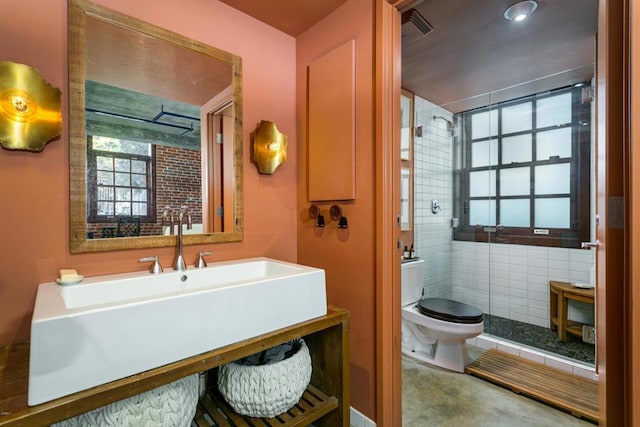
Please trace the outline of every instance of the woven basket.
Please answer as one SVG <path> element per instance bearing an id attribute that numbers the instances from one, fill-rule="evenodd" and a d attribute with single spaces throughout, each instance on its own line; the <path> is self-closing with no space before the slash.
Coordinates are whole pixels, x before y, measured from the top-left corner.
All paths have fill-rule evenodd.
<path id="1" fill-rule="evenodd" d="M 218 382 L 218 387 L 221 393 L 233 409 L 240 414 L 252 417 L 261 417 L 270 418 L 285 412 L 291 408 L 298 402 L 310 381 L 312 368 L 309 349 L 301 339 L 301 346 L 295 354 L 288 358 L 271 364 L 251 366 L 238 364 L 233 362 L 222 366 L 219 371 Z"/>
<path id="2" fill-rule="evenodd" d="M 198 375 L 196 374 L 178 380 L 140 394 L 110 404 L 54 424 L 50 427 L 85 427 L 89 426 L 112 427 L 189 427 L 195 414 L 198 401 Z"/>

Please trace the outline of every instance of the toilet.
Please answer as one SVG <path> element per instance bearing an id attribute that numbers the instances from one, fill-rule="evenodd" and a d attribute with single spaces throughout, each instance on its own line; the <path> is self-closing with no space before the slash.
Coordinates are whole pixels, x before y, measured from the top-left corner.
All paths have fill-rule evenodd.
<path id="1" fill-rule="evenodd" d="M 402 352 L 408 356 L 452 371 L 463 372 L 469 358 L 465 340 L 482 334 L 484 326 L 482 312 L 476 308 L 467 304 L 440 298 L 422 298 L 423 280 L 425 267 L 424 260 L 418 259 L 402 263 L 401 267 L 402 327 Z"/>

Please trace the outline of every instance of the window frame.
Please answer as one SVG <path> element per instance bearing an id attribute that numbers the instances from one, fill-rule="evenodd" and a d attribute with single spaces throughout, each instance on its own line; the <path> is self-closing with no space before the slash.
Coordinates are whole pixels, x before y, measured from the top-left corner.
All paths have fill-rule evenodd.
<path id="1" fill-rule="evenodd" d="M 580 87 L 570 86 L 561 88 L 544 93 L 531 95 L 464 112 L 457 114 L 463 131 L 458 152 L 463 152 L 460 169 L 454 170 L 454 217 L 459 218 L 459 225 L 454 228 L 454 240 L 558 247 L 579 248 L 581 241 L 589 241 L 591 216 L 590 198 L 591 190 L 591 105 L 583 99 L 583 90 L 590 85 L 584 85 Z M 539 195 L 535 195 L 535 167 L 542 165 L 570 164 L 569 204 L 570 202 L 569 228 L 535 228 L 535 200 L 549 198 L 566 197 L 567 193 L 560 193 Z M 541 100 L 565 93 L 571 93 L 571 123 L 559 126 L 555 125 L 540 128 L 536 128 L 537 103 Z M 536 160 L 537 133 L 563 128 L 571 128 L 571 157 Z M 528 167 L 530 171 L 530 186 L 528 195 L 500 196 L 500 171 L 519 167 Z M 532 102 L 532 124 L 530 129 L 506 134 L 502 134 L 502 109 L 527 102 Z M 502 143 L 504 138 L 531 133 L 531 161 L 502 165 L 503 148 Z M 529 200 L 529 227 L 500 226 L 500 200 Z M 498 131 L 496 135 L 490 135 L 484 138 L 471 139 L 471 118 L 473 114 L 498 109 Z M 495 200 L 496 226 L 469 224 L 469 205 L 471 200 Z M 470 197 L 470 172 L 495 170 L 496 176 L 495 196 Z M 497 141 L 497 164 L 479 167 L 471 167 L 472 143 L 493 140 Z M 536 230 L 548 230 L 548 234 L 536 234 Z"/>
<path id="2" fill-rule="evenodd" d="M 92 146 L 92 135 L 87 135 L 87 223 L 117 223 L 119 217 L 125 216 L 130 217 L 139 217 L 142 223 L 157 223 L 156 206 L 156 184 L 155 179 L 156 163 L 156 148 L 154 144 L 151 144 L 151 155 L 147 156 L 110 151 L 94 150 Z M 147 215 L 97 215 L 97 197 L 98 193 L 97 176 L 97 157 L 99 156 L 145 161 L 146 167 L 146 178 L 147 186 L 145 187 L 148 192 L 147 211 Z M 114 181 L 113 188 L 128 188 L 122 186 L 116 186 Z M 130 184 L 129 189 L 142 187 L 132 187 Z"/>

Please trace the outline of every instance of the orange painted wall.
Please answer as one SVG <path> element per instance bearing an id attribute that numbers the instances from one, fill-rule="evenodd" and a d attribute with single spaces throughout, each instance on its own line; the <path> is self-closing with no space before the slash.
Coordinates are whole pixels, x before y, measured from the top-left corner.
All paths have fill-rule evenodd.
<path id="1" fill-rule="evenodd" d="M 235 10 L 216 0 L 182 0 L 178 2 L 159 2 L 155 0 L 98 0 L 100 4 L 236 54 L 243 58 L 244 118 L 244 238 L 242 242 L 208 246 L 207 250 L 213 251 L 212 260 L 231 259 L 254 256 L 266 256 L 292 261 L 297 257 L 296 230 L 298 219 L 296 201 L 297 145 L 296 140 L 295 39 Z M 28 340 L 32 310 L 37 284 L 55 280 L 59 268 L 75 268 L 85 276 L 131 271 L 143 271 L 148 267 L 138 263 L 139 257 L 158 254 L 164 266 L 170 266 L 176 249 L 167 248 L 73 255 L 69 254 L 68 161 L 68 124 L 65 120 L 62 138 L 50 143 L 42 153 L 0 151 L 0 345 Z M 63 0 L 23 0 L 3 2 L 0 17 L 0 58 L 37 67 L 46 80 L 63 91 L 63 117 L 68 117 L 67 84 L 67 2 Z M 272 176 L 260 176 L 249 160 L 249 134 L 262 119 L 275 121 L 281 131 L 288 135 L 289 160 Z M 202 246 L 185 247 L 185 257 L 190 263 Z"/>
<path id="2" fill-rule="evenodd" d="M 322 268 L 326 270 L 328 301 L 332 304 L 347 308 L 351 317 L 351 405 L 371 419 L 375 419 L 375 346 L 376 342 L 375 325 L 375 147 L 373 128 L 373 46 L 374 2 L 370 0 L 349 0 L 334 13 L 298 37 L 297 41 L 298 157 L 298 262 Z M 306 145 L 307 136 L 306 95 L 307 67 L 310 63 L 351 39 L 356 40 L 356 158 L 355 200 L 347 202 L 334 201 L 343 208 L 349 222 L 348 230 L 337 230 L 337 222 L 329 221 L 324 229 L 315 228 L 307 213 L 309 205 L 307 172 L 308 168 Z M 332 202 L 318 204 L 328 221 L 328 210 Z"/>

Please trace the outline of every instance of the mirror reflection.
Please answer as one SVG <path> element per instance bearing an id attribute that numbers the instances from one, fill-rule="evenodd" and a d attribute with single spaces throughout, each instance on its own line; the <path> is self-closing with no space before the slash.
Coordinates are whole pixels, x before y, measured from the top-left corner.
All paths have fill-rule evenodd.
<path id="1" fill-rule="evenodd" d="M 74 89 L 71 98 L 71 251 L 76 252 L 174 245 L 177 225 L 163 221 L 163 211 L 188 206 L 194 223 L 190 230 L 184 229 L 186 244 L 241 240 L 241 117 L 240 58 L 230 54 L 88 2 L 72 1 L 69 7 L 70 39 L 70 88 Z"/>

